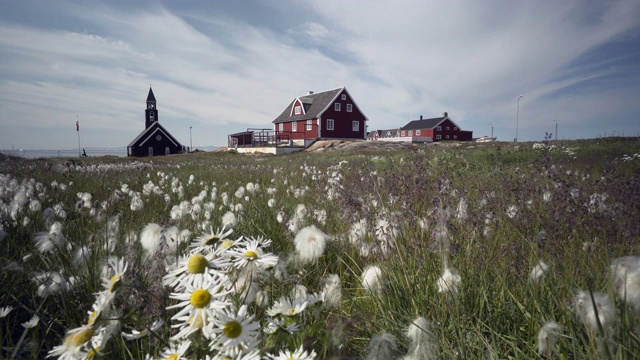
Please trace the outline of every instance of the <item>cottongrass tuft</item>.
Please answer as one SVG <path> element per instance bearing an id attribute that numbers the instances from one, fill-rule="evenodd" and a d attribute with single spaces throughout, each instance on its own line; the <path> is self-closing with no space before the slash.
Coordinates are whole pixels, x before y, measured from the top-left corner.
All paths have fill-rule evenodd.
<path id="1" fill-rule="evenodd" d="M 148 223 L 143 229 L 140 235 L 140 242 L 147 256 L 155 254 L 160 248 L 163 228 L 159 225 L 155 223 Z"/>
<path id="2" fill-rule="evenodd" d="M 382 270 L 377 265 L 371 265 L 366 267 L 363 271 L 362 276 L 362 286 L 369 291 L 375 295 L 380 296 L 382 293 L 383 287 Z"/>
<path id="3" fill-rule="evenodd" d="M 542 279 L 549 269 L 549 265 L 547 265 L 544 261 L 540 260 L 537 265 L 533 268 L 530 274 L 529 278 L 533 283 L 537 283 L 542 280 Z"/>
<path id="4" fill-rule="evenodd" d="M 326 244 L 326 235 L 313 225 L 311 225 L 300 230 L 294 239 L 296 250 L 300 259 L 304 262 L 314 262 L 322 256 L 324 252 Z"/>
<path id="5" fill-rule="evenodd" d="M 596 292 L 590 293 L 589 291 L 579 290 L 574 296 L 573 303 L 575 312 L 578 317 L 588 329 L 596 333 L 600 333 L 599 328 L 599 323 L 604 333 L 605 337 L 610 334 L 616 317 L 615 309 L 607 293 Z"/>
<path id="6" fill-rule="evenodd" d="M 640 257 L 636 256 L 625 256 L 613 260 L 611 266 L 611 274 L 615 291 L 619 298 L 623 300 L 626 304 L 634 309 L 640 315 Z"/>
<path id="7" fill-rule="evenodd" d="M 410 343 L 408 353 L 403 359 L 420 360 L 425 360 L 438 359 L 439 357 L 438 340 L 436 335 L 432 330 L 430 325 L 424 317 L 417 317 L 408 328 L 405 335 L 409 339 Z"/>
<path id="8" fill-rule="evenodd" d="M 340 277 L 335 274 L 331 274 L 326 277 L 325 286 L 323 290 L 325 295 L 324 306 L 330 308 L 338 308 L 341 306 L 342 298 L 341 284 Z"/>
<path id="9" fill-rule="evenodd" d="M 457 296 L 460 290 L 461 277 L 455 269 L 447 267 L 444 271 L 442 275 L 437 279 L 438 292 L 444 294 L 453 298 Z"/>
<path id="10" fill-rule="evenodd" d="M 367 352 L 365 360 L 382 360 L 395 359 L 397 355 L 398 349 L 397 345 L 394 338 L 391 334 L 385 332 L 373 335 L 367 347 Z"/>
<path id="11" fill-rule="evenodd" d="M 538 354 L 542 356 L 547 356 L 547 358 L 550 358 L 554 351 L 559 336 L 563 329 L 561 325 L 553 321 L 549 321 L 544 324 L 540 329 L 537 336 L 537 344 Z"/>

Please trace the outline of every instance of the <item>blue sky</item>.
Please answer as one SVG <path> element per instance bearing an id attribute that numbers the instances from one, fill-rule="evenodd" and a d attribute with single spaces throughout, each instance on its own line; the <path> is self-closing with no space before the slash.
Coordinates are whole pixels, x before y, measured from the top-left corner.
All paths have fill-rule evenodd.
<path id="1" fill-rule="evenodd" d="M 369 120 L 369 130 L 399 127 L 420 116 L 436 117 L 445 112 L 464 129 L 474 131 L 474 136 L 490 135 L 492 125 L 498 140 L 512 141 L 515 136 L 519 94 L 518 138 L 522 141 L 542 140 L 546 131 L 555 131 L 555 118 L 559 125 L 558 138 L 576 139 L 610 135 L 640 136 L 640 0 L 604 1 L 331 1 L 90 1 L 0 1 L 0 149 L 72 149 L 77 146 L 76 119 L 80 122 L 82 147 L 124 147 L 143 130 L 145 101 L 151 83 L 158 102 L 159 120 L 181 143 L 189 145 L 189 126 L 194 147 L 226 144 L 228 134 L 252 128 L 272 128 L 271 122 L 296 96 L 345 86 Z"/>

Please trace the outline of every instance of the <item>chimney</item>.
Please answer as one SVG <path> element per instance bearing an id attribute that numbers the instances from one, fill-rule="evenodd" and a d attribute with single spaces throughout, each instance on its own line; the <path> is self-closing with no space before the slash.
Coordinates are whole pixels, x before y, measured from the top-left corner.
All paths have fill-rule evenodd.
<path id="1" fill-rule="evenodd" d="M 312 95 L 314 92 L 312 91 L 308 91 L 308 95 Z"/>
<path id="2" fill-rule="evenodd" d="M 423 120 L 423 116 L 421 114 L 420 116 L 420 120 Z"/>
<path id="3" fill-rule="evenodd" d="M 443 117 L 447 117 L 448 115 L 447 111 L 446 113 L 445 111 L 443 114 Z"/>

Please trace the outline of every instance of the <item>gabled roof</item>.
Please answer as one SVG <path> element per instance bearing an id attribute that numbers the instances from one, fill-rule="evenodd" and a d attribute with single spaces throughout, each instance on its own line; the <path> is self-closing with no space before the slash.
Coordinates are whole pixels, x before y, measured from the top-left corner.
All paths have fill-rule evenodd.
<path id="1" fill-rule="evenodd" d="M 413 120 L 400 129 L 404 130 L 431 129 L 436 127 L 448 117 L 437 117 L 439 118 L 434 118 L 417 120 Z"/>
<path id="2" fill-rule="evenodd" d="M 337 97 L 344 89 L 344 87 L 335 89 L 312 94 L 309 94 L 295 98 L 285 109 L 272 123 L 277 123 L 303 120 L 316 119 Z M 293 114 L 293 106 L 298 99 L 303 105 L 305 110 L 303 114 L 290 116 Z"/>
<path id="3" fill-rule="evenodd" d="M 143 146 L 146 142 L 157 134 L 161 134 L 168 138 L 175 146 L 182 146 L 160 123 L 156 122 L 150 126 L 140 133 L 128 146 L 129 147 L 139 146 Z"/>
<path id="4" fill-rule="evenodd" d="M 150 88 L 146 102 L 156 102 L 156 100 L 152 90 L 151 87 Z"/>
<path id="5" fill-rule="evenodd" d="M 372 138 L 374 137 L 376 132 L 378 133 L 378 137 L 381 138 L 391 138 L 398 137 L 399 128 L 395 128 L 394 129 L 376 130 L 370 131 L 367 136 L 367 138 Z"/>

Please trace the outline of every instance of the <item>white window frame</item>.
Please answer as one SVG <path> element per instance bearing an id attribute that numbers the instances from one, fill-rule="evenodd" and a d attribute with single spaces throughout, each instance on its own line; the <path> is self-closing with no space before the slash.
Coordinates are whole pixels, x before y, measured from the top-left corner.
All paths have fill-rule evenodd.
<path id="1" fill-rule="evenodd" d="M 348 112 L 352 112 L 352 104 L 347 104 L 346 107 L 346 111 Z"/>
<path id="2" fill-rule="evenodd" d="M 327 130 L 334 130 L 335 128 L 335 126 L 334 119 L 327 119 Z"/>
<path id="3" fill-rule="evenodd" d="M 346 94 L 342 94 L 341 97 L 342 100 L 346 100 Z"/>
<path id="4" fill-rule="evenodd" d="M 459 129 L 456 127 L 452 128 L 457 131 Z"/>
<path id="5" fill-rule="evenodd" d="M 314 120 L 310 119 L 308 121 L 307 119 L 306 125 L 306 129 L 307 131 L 311 131 L 312 129 L 313 121 Z"/>
<path id="6" fill-rule="evenodd" d="M 416 134 L 415 132 L 416 136 L 420 136 L 421 134 L 421 130 L 416 130 Z"/>
<path id="7" fill-rule="evenodd" d="M 359 131 L 359 121 L 354 121 L 356 120 L 352 121 L 352 131 Z"/>
<path id="8" fill-rule="evenodd" d="M 292 122 L 292 132 L 296 132 L 297 130 L 297 122 L 293 121 L 295 122 Z"/>
<path id="9" fill-rule="evenodd" d="M 436 135 L 436 140 L 441 140 L 441 135 Z"/>
<path id="10" fill-rule="evenodd" d="M 453 139 L 457 139 L 457 135 L 453 135 Z"/>
<path id="11" fill-rule="evenodd" d="M 294 110 L 294 114 L 296 115 L 300 115 L 301 113 L 301 106 L 295 106 Z"/>
<path id="12" fill-rule="evenodd" d="M 285 131 L 284 130 L 284 123 L 279 123 L 278 125 L 280 133 L 281 132 Z"/>
<path id="13" fill-rule="evenodd" d="M 449 139 L 451 137 L 448 135 L 446 135 L 446 139 Z"/>
<path id="14" fill-rule="evenodd" d="M 450 130 L 450 127 L 448 126 L 447 125 L 446 130 Z"/>
<path id="15" fill-rule="evenodd" d="M 341 104 L 337 102 L 334 105 L 334 110 L 337 111 L 341 111 Z"/>
<path id="16" fill-rule="evenodd" d="M 413 136 L 413 132 L 411 129 L 408 133 L 408 136 L 412 137 Z"/>
<path id="17" fill-rule="evenodd" d="M 406 136 L 406 131 L 401 131 L 401 135 L 402 137 Z"/>
<path id="18" fill-rule="evenodd" d="M 441 131 L 442 130 L 441 126 L 437 126 L 436 129 L 436 131 Z"/>

